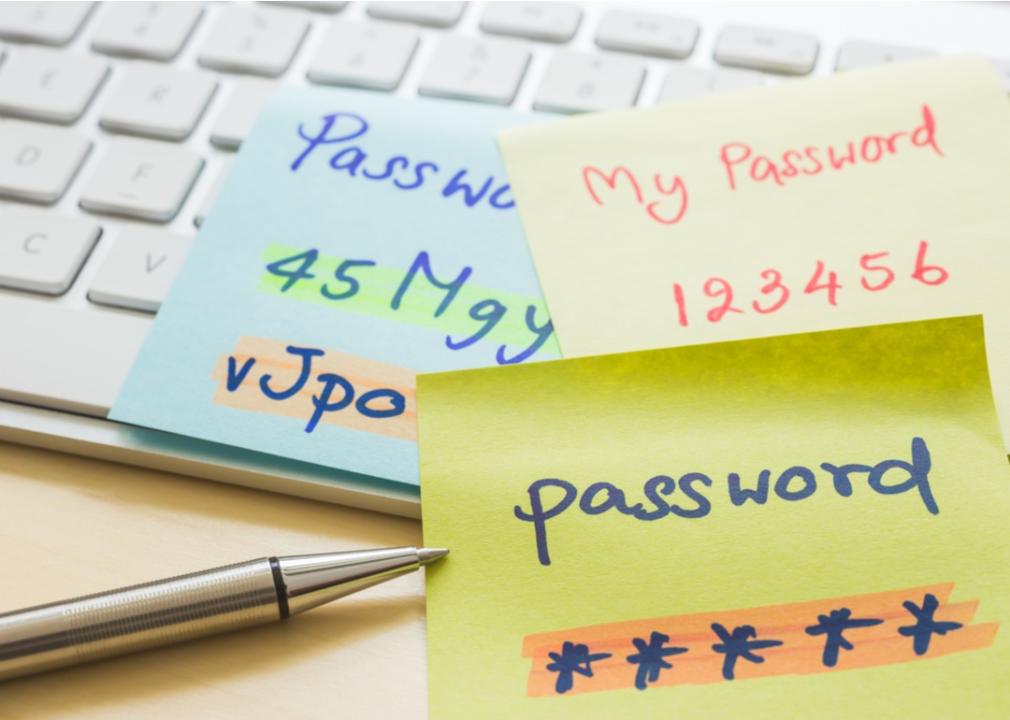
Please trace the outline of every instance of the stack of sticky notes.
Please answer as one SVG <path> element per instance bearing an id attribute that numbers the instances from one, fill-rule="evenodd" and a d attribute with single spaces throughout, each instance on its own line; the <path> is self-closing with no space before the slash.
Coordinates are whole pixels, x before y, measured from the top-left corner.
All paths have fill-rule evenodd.
<path id="1" fill-rule="evenodd" d="M 994 73 L 982 59 L 951 58 L 805 80 L 653 108 L 562 119 L 343 91 L 287 91 L 269 106 L 243 150 L 113 412 L 117 419 L 333 467 L 379 482 L 420 485 L 426 544 L 451 547 L 451 557 L 428 574 L 430 710 L 437 718 L 1009 718 L 1010 478 L 1006 449 L 1010 417 L 1010 241 L 1010 103 Z"/>

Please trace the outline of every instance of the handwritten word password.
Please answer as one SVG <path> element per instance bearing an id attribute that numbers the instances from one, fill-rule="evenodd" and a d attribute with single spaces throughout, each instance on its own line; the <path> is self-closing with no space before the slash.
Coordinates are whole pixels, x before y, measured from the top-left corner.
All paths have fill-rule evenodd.
<path id="1" fill-rule="evenodd" d="M 746 169 L 745 176 L 756 182 L 770 181 L 783 187 L 789 179 L 805 176 L 812 176 L 831 171 L 840 171 L 857 164 L 875 164 L 890 156 L 915 149 L 931 151 L 938 157 L 945 156 L 936 139 L 936 123 L 930 106 L 924 103 L 921 107 L 921 124 L 909 130 L 867 135 L 837 147 L 830 145 L 788 149 L 778 154 L 755 154 L 750 145 L 742 142 L 729 142 L 720 149 L 720 160 L 725 170 L 730 189 L 736 190 L 741 176 L 739 169 Z"/>
<path id="2" fill-rule="evenodd" d="M 810 674 L 904 663 L 921 659 L 986 648 L 992 644 L 1000 623 L 972 624 L 979 601 L 948 602 L 954 583 L 923 587 L 784 605 L 637 620 L 525 636 L 522 655 L 533 660 L 526 691 L 529 696 L 573 694 L 635 687 L 642 692 L 654 686 L 716 683 L 785 675 Z"/>
<path id="3" fill-rule="evenodd" d="M 499 343 L 492 356 L 500 365 L 520 363 L 532 357 L 553 335 L 553 327 L 542 301 L 511 293 L 492 290 L 469 282 L 475 270 L 468 266 L 444 272 L 426 251 L 418 252 L 406 270 L 383 267 L 370 258 L 344 259 L 323 255 L 315 248 L 301 250 L 272 244 L 265 252 L 265 271 L 258 290 L 339 309 L 447 331 L 443 344 L 449 351 L 460 351 L 482 341 L 486 344 Z"/>
<path id="4" fill-rule="evenodd" d="M 361 115 L 350 112 L 336 112 L 319 117 L 318 130 L 308 130 L 305 123 L 298 124 L 297 135 L 306 145 L 290 164 L 290 171 L 295 172 L 321 148 L 332 145 L 327 163 L 332 170 L 351 178 L 360 178 L 373 182 L 388 182 L 398 190 L 408 192 L 437 183 L 439 195 L 448 200 L 459 198 L 466 207 L 486 207 L 496 211 L 508 210 L 514 207 L 509 183 L 492 175 L 470 181 L 471 171 L 466 168 L 447 169 L 430 159 L 418 160 L 401 153 L 376 162 L 370 158 L 370 153 L 360 143 L 351 145 L 352 141 L 363 141 L 370 130 L 370 123 Z"/>
<path id="5" fill-rule="evenodd" d="M 630 504 L 624 491 L 610 482 L 595 482 L 581 491 L 573 483 L 557 478 L 538 479 L 528 486 L 529 510 L 517 504 L 512 511 L 519 521 L 532 523 L 537 557 L 541 565 L 551 565 L 546 524 L 573 507 L 586 516 L 597 516 L 612 511 L 640 521 L 652 522 L 670 516 L 686 519 L 700 519 L 710 515 L 713 505 L 708 493 L 715 488 L 713 478 L 701 472 L 689 472 L 676 479 L 668 475 L 657 475 L 645 481 L 642 491 L 646 501 Z M 895 495 L 916 491 L 927 513 L 936 515 L 940 512 L 929 483 L 931 459 L 925 439 L 915 436 L 911 442 L 911 461 L 888 459 L 872 465 L 860 463 L 835 464 L 826 462 L 819 464 L 839 497 L 851 497 L 854 491 L 853 476 L 863 475 L 869 488 L 880 495 Z M 783 469 L 772 484 L 772 470 L 762 469 L 753 488 L 744 487 L 742 476 L 734 472 L 727 474 L 725 489 L 732 506 L 765 505 L 773 495 L 783 502 L 798 502 L 813 496 L 820 486 L 814 469 L 798 465 Z M 669 502 L 668 496 L 684 498 Z"/>
<path id="6" fill-rule="evenodd" d="M 219 384 L 214 400 L 216 404 L 249 411 L 306 419 L 304 432 L 312 433 L 321 422 L 416 442 L 415 373 L 410 370 L 334 350 L 301 346 L 264 338 L 242 337 L 234 352 L 219 359 L 212 375 Z"/>

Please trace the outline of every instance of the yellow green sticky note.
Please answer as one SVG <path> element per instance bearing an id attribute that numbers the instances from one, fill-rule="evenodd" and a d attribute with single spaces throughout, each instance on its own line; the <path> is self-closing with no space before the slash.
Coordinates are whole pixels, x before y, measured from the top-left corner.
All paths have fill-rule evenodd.
<path id="1" fill-rule="evenodd" d="M 980 720 L 1010 718 L 1010 636 L 1010 475 L 990 387 L 981 316 L 966 316 L 420 376 L 418 385 L 420 461 L 425 544 L 452 549 L 446 561 L 428 569 L 429 693 L 433 718 L 747 718 L 753 720 L 969 717 Z"/>
<path id="2" fill-rule="evenodd" d="M 563 353 L 567 357 L 980 313 L 985 316 L 994 391 L 1010 446 L 1010 286 L 1003 271 L 1010 263 L 1010 109 L 1006 89 L 984 58 L 952 57 L 837 74 L 648 108 L 592 115 L 502 130 L 499 138 L 517 205 Z"/>

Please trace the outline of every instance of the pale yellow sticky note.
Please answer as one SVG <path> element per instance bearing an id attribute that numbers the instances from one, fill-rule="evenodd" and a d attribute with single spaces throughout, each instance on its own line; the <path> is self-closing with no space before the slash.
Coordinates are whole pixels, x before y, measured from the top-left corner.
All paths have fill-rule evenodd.
<path id="1" fill-rule="evenodd" d="M 981 318 L 973 316 L 422 376 L 418 385 L 422 502 L 426 545 L 450 547 L 449 558 L 428 570 L 429 687 L 432 718 L 747 718 L 751 720 L 890 718 L 1005 720 L 1009 715 L 1010 533 L 1010 476 L 989 387 Z"/>
<path id="2" fill-rule="evenodd" d="M 1010 238 L 1010 102 L 994 71 L 980 58 L 960 57 L 840 74 L 825 79 L 791 80 L 769 87 L 647 109 L 580 117 L 505 131 L 499 138 L 518 206 L 562 349 L 567 357 L 889 322 L 984 313 L 996 399 L 1006 434 L 1010 429 Z"/>

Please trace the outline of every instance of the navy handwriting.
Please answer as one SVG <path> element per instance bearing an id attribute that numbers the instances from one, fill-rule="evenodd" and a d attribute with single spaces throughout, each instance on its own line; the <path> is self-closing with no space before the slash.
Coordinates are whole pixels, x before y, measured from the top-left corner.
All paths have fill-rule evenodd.
<path id="1" fill-rule="evenodd" d="M 825 635 L 825 643 L 822 655 L 822 664 L 827 667 L 833 667 L 837 665 L 840 649 L 850 651 L 854 649 L 854 645 L 844 637 L 843 633 L 848 630 L 874 626 L 884 623 L 883 619 L 875 618 L 852 618 L 852 612 L 850 608 L 831 609 L 827 615 L 819 614 L 817 624 L 804 628 L 805 633 L 812 636 Z"/>
<path id="2" fill-rule="evenodd" d="M 394 417 L 404 413 L 406 402 L 404 395 L 398 391 L 390 388 L 377 388 L 358 395 L 352 383 L 342 375 L 324 372 L 316 374 L 315 381 L 319 384 L 318 392 L 311 397 L 313 411 L 304 429 L 306 433 L 311 433 L 326 414 L 343 410 L 353 405 L 355 411 L 365 417 L 375 419 Z M 313 358 L 325 356 L 325 351 L 321 349 L 290 345 L 285 348 L 287 353 L 300 359 L 299 374 L 288 387 L 278 387 L 272 374 L 265 372 L 259 377 L 258 388 L 264 397 L 276 401 L 283 401 L 301 392 L 312 377 Z M 240 388 L 258 359 L 249 357 L 240 366 L 233 355 L 227 358 L 226 390 L 232 394 Z"/>
<path id="3" fill-rule="evenodd" d="M 625 663 L 637 666 L 633 685 L 641 691 L 660 681 L 660 672 L 669 669 L 664 684 L 705 682 L 697 677 L 699 665 L 709 654 L 697 644 L 692 648 L 670 644 L 671 640 L 688 644 L 699 639 L 696 630 L 676 627 L 677 618 L 673 618 L 673 625 L 667 624 L 664 632 L 652 630 L 648 638 L 628 637 L 636 652 L 625 656 Z M 772 675 L 787 673 L 804 662 L 807 644 L 759 636 L 759 630 L 752 624 L 735 625 L 731 631 L 722 622 L 712 622 L 710 626 L 717 641 L 709 646 L 714 654 L 723 656 L 721 675 L 723 680 L 731 682 L 738 679 L 738 660 L 743 659 L 755 665 L 770 661 Z M 829 607 L 826 612 L 816 612 L 817 623 L 803 627 L 805 634 L 813 638 L 823 637 L 823 647 L 816 662 L 823 668 L 837 668 L 842 658 L 841 651 L 854 652 L 861 641 L 872 647 L 891 636 L 889 627 L 868 633 L 864 629 L 884 625 L 885 619 L 875 617 L 854 617 L 851 607 Z M 607 672 L 619 661 L 614 652 L 598 652 L 587 643 L 574 640 L 563 640 L 560 652 L 548 651 L 549 662 L 545 666 L 548 672 L 557 673 L 554 689 L 555 694 L 564 694 L 574 689 L 575 673 L 591 680 L 594 676 L 592 664 L 603 663 Z M 915 617 L 916 625 L 897 627 L 899 636 L 912 637 L 915 657 L 928 655 L 932 635 L 945 635 L 965 627 L 959 622 L 934 620 L 934 614 L 941 605 L 935 595 L 926 592 L 920 606 L 912 598 L 901 605 Z M 694 678 L 686 677 L 676 678 L 678 671 L 667 658 L 690 653 L 695 663 Z M 884 663 L 905 661 L 892 650 L 885 650 Z M 617 650 L 620 640 L 597 641 L 609 650 Z M 593 685 L 592 681 L 579 680 L 580 684 Z M 761 654 L 766 651 L 776 653 L 767 657 Z M 748 673 L 744 677 L 759 677 Z"/>
<path id="4" fill-rule="evenodd" d="M 915 624 L 910 626 L 903 626 L 898 629 L 899 634 L 913 638 L 913 649 L 916 655 L 924 655 L 928 650 L 933 634 L 943 635 L 963 627 L 962 623 L 950 621 L 935 621 L 934 615 L 939 606 L 939 600 L 931 593 L 926 593 L 924 597 L 921 608 L 912 601 L 906 601 L 901 604 L 915 619 Z"/>
<path id="5" fill-rule="evenodd" d="M 648 642 L 643 638 L 633 638 L 632 642 L 638 652 L 626 657 L 627 662 L 638 666 L 635 679 L 635 687 L 640 690 L 646 690 L 649 684 L 658 681 L 660 670 L 673 668 L 672 663 L 665 658 L 689 652 L 687 647 L 665 647 L 670 639 L 668 635 L 659 632 L 653 631 Z"/>
<path id="6" fill-rule="evenodd" d="M 561 695 L 573 687 L 574 674 L 577 673 L 585 677 L 593 677 L 592 663 L 611 657 L 612 653 L 590 653 L 587 644 L 575 643 L 565 641 L 560 652 L 550 652 L 549 656 L 552 662 L 547 665 L 547 671 L 559 673 L 555 684 L 555 691 Z"/>
<path id="7" fill-rule="evenodd" d="M 711 490 L 714 485 L 713 478 L 701 472 L 688 472 L 676 480 L 669 475 L 657 475 L 645 481 L 642 490 L 646 503 L 629 504 L 624 491 L 610 482 L 593 482 L 580 493 L 573 483 L 557 478 L 545 478 L 534 481 L 528 486 L 529 510 L 517 504 L 513 510 L 515 518 L 533 525 L 536 554 L 541 565 L 551 565 L 546 524 L 566 511 L 578 501 L 577 509 L 587 516 L 599 515 L 612 510 L 640 521 L 654 521 L 671 515 L 686 519 L 704 518 L 712 512 Z M 873 465 L 853 463 L 838 465 L 827 462 L 819 464 L 840 497 L 850 497 L 853 493 L 852 475 L 863 474 L 870 489 L 881 495 L 893 495 L 916 491 L 924 507 L 932 515 L 940 513 L 929 483 L 930 455 L 925 439 L 915 436 L 911 441 L 911 461 L 887 459 Z M 782 471 L 772 486 L 770 469 L 758 472 L 756 488 L 744 488 L 739 473 L 728 473 L 725 487 L 731 506 L 738 507 L 751 503 L 757 506 L 767 503 L 772 493 L 782 501 L 797 502 L 813 496 L 819 486 L 815 470 L 802 466 L 792 466 Z M 683 498 L 671 502 L 669 496 Z"/>
<path id="8" fill-rule="evenodd" d="M 728 631 L 725 626 L 717 622 L 711 624 L 711 628 L 721 641 L 711 645 L 712 650 L 725 656 L 723 661 L 722 674 L 725 680 L 734 680 L 737 660 L 741 658 L 753 663 L 760 664 L 766 661 L 764 657 L 756 654 L 757 651 L 779 646 L 783 644 L 782 640 L 772 639 L 763 639 L 757 640 L 757 630 L 751 625 L 747 624 L 734 627 L 733 631 Z"/>
<path id="9" fill-rule="evenodd" d="M 471 334 L 458 337 L 446 335 L 443 342 L 449 350 L 458 351 L 475 344 L 489 334 L 502 320 L 510 310 L 507 305 L 492 297 L 474 301 L 459 299 L 459 294 L 473 274 L 472 267 L 464 266 L 454 276 L 436 273 L 428 251 L 420 251 L 389 296 L 388 312 L 395 314 L 412 294 L 427 302 L 435 295 L 441 295 L 430 317 L 440 319 L 454 304 L 469 303 L 467 317 L 477 323 Z M 280 293 L 286 293 L 302 281 L 316 281 L 320 296 L 335 303 L 349 300 L 357 295 L 368 278 L 367 268 L 376 266 L 376 262 L 368 259 L 343 260 L 332 273 L 332 278 L 319 277 L 311 271 L 321 257 L 318 249 L 312 248 L 266 264 L 265 269 L 270 274 L 285 279 L 279 288 Z M 550 318 L 538 323 L 536 305 L 527 304 L 525 308 L 515 308 L 512 313 L 522 312 L 526 331 L 530 333 L 529 344 L 518 350 L 511 350 L 504 344 L 496 347 L 495 361 L 501 365 L 520 363 L 534 355 L 554 333 Z M 356 269 L 360 270 L 357 276 L 350 274 Z"/>

